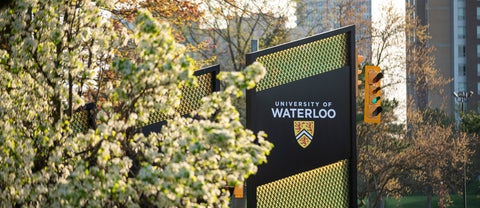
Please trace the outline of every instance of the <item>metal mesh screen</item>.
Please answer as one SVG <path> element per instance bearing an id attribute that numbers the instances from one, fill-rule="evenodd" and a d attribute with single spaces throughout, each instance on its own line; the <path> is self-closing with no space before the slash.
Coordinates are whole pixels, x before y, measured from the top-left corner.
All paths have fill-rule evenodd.
<path id="1" fill-rule="evenodd" d="M 88 110 L 82 110 L 73 114 L 73 116 L 72 120 L 70 124 L 70 128 L 72 129 L 74 134 L 76 134 L 82 132 L 86 132 L 89 128 L 88 119 L 89 121 L 89 115 Z"/>
<path id="2" fill-rule="evenodd" d="M 212 93 L 212 87 L 213 82 L 211 81 L 216 78 L 211 73 L 207 73 L 202 75 L 197 76 L 198 85 L 194 86 L 184 87 L 182 89 L 182 95 L 180 107 L 176 111 L 181 115 L 185 115 L 200 107 L 200 100 L 204 97 Z M 167 119 L 165 115 L 160 112 L 155 112 L 150 115 L 149 122 L 144 125 L 147 125 L 163 121 Z"/>
<path id="3" fill-rule="evenodd" d="M 346 65 L 348 60 L 347 40 L 347 33 L 337 35 L 288 49 L 262 56 L 256 59 L 256 60 L 264 65 L 267 70 L 266 76 L 261 80 L 257 86 L 256 91 L 260 91 L 312 76 L 329 71 L 337 69 Z"/>
<path id="4" fill-rule="evenodd" d="M 348 163 L 347 159 L 342 161 L 298 174 L 269 183 L 257 187 L 257 208 L 305 207 L 349 207 L 349 191 L 348 176 L 349 178 Z"/>

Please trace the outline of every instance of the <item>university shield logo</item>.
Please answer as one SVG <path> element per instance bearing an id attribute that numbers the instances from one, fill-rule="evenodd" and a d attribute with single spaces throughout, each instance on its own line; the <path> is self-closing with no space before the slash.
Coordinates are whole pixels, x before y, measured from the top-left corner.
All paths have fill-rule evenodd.
<path id="1" fill-rule="evenodd" d="M 306 148 L 310 144 L 313 139 L 314 131 L 314 121 L 294 121 L 294 131 L 297 142 L 301 147 Z"/>

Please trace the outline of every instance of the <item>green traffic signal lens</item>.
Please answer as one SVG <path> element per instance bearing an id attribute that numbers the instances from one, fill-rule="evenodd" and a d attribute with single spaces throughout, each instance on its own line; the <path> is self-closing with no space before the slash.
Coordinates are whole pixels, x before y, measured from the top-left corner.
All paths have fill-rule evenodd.
<path id="1" fill-rule="evenodd" d="M 372 98 L 372 102 L 371 100 L 372 104 L 376 104 L 381 98 L 378 96 L 373 99 Z"/>

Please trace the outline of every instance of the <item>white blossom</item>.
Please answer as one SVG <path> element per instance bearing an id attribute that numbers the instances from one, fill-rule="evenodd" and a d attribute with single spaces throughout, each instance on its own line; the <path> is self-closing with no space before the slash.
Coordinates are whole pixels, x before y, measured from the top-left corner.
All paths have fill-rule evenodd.
<path id="1" fill-rule="evenodd" d="M 185 55 L 185 47 L 175 42 L 168 25 L 157 21 L 147 12 L 142 11 L 136 19 L 132 33 L 122 32 L 113 27 L 113 20 L 101 15 L 113 5 L 111 1 L 50 1 L 18 0 L 6 9 L 0 10 L 0 30 L 8 45 L 0 50 L 0 145 L 0 200 L 5 207 L 143 207 L 147 206 L 166 207 L 227 207 L 229 194 L 225 187 L 232 184 L 237 184 L 256 171 L 256 166 L 265 162 L 272 145 L 264 139 L 263 133 L 256 135 L 243 127 L 239 120 L 239 115 L 232 103 L 232 98 L 243 95 L 243 90 L 253 87 L 266 72 L 256 63 L 241 73 L 224 73 L 220 76 L 228 85 L 225 91 L 217 92 L 205 97 L 200 108 L 194 112 L 192 118 L 180 116 L 177 110 L 181 103 L 181 86 L 190 86 L 195 82 L 193 61 Z M 87 84 L 104 90 L 108 96 L 95 107 L 95 127 L 86 131 L 77 132 L 70 112 L 86 103 L 85 97 L 78 93 Z M 146 136 L 135 129 L 145 123 L 152 112 L 161 112 L 169 118 L 161 131 Z M 99 78 L 101 70 L 112 70 L 118 79 L 111 82 L 111 87 L 100 86 Z M 125 40 L 135 45 L 133 52 L 136 58 L 122 57 L 117 52 L 125 46 Z"/>

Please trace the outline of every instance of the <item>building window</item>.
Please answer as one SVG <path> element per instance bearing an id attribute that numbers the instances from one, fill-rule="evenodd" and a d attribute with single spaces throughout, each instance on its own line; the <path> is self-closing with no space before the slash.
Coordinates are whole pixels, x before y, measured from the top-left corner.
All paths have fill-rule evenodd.
<path id="1" fill-rule="evenodd" d="M 477 45 L 477 57 L 480 57 L 480 45 Z"/>
<path id="2" fill-rule="evenodd" d="M 462 63 L 461 62 L 458 66 L 458 75 L 461 76 L 466 76 L 466 64 Z"/>
<path id="3" fill-rule="evenodd" d="M 463 39 L 465 39 L 466 29 L 464 26 L 459 26 L 458 29 L 458 38 Z"/>
<path id="4" fill-rule="evenodd" d="M 477 26 L 477 39 L 480 39 L 480 26 Z"/>
<path id="5" fill-rule="evenodd" d="M 466 57 L 466 52 L 465 45 L 459 45 L 458 48 L 459 57 Z"/>
<path id="6" fill-rule="evenodd" d="M 457 91 L 461 92 L 462 91 L 466 91 L 466 83 L 464 82 L 459 82 L 458 85 L 458 90 Z"/>
<path id="7" fill-rule="evenodd" d="M 480 20 L 480 7 L 477 7 L 477 20 Z"/>
<path id="8" fill-rule="evenodd" d="M 477 63 L 477 76 L 479 76 L 480 78 L 480 63 Z"/>
<path id="9" fill-rule="evenodd" d="M 480 95 L 480 82 L 478 82 L 477 85 L 477 95 Z"/>
<path id="10" fill-rule="evenodd" d="M 461 20 L 465 20 L 465 8 L 458 8 L 458 19 Z"/>

